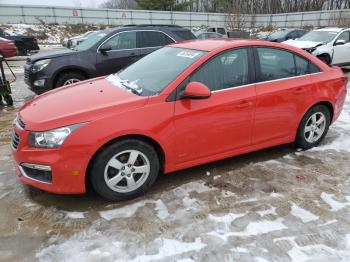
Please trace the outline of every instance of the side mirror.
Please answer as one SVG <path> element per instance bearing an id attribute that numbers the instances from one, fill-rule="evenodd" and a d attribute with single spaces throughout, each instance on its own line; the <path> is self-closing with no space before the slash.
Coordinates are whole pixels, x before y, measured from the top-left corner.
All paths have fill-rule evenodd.
<path id="1" fill-rule="evenodd" d="M 111 45 L 107 44 L 102 44 L 104 45 L 100 46 L 99 51 L 103 53 L 107 52 L 108 51 L 112 50 L 112 49 Z"/>
<path id="2" fill-rule="evenodd" d="M 211 96 L 211 92 L 209 88 L 205 85 L 199 82 L 191 82 L 185 87 L 184 92 L 182 97 L 184 98 L 193 99 L 206 99 L 210 97 Z"/>
<path id="3" fill-rule="evenodd" d="M 343 45 L 347 42 L 344 40 L 340 39 L 336 41 L 334 45 L 336 46 L 339 45 Z"/>

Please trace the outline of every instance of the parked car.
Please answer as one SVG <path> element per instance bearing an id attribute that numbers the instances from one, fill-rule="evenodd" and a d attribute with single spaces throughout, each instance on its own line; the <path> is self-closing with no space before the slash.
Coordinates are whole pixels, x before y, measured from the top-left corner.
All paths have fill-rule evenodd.
<path id="1" fill-rule="evenodd" d="M 85 33 L 74 37 L 64 39 L 62 45 L 65 47 L 69 48 L 73 48 L 80 44 L 82 42 L 87 39 L 88 36 L 95 32 L 96 31 L 89 31 Z"/>
<path id="2" fill-rule="evenodd" d="M 298 147 L 308 149 L 318 145 L 325 137 L 329 127 L 341 113 L 346 95 L 347 78 L 339 67 L 330 67 L 312 55 L 297 48 L 272 42 L 219 39 L 212 40 L 187 41 L 162 48 L 150 54 L 116 74 L 66 86 L 37 97 L 27 103 L 21 108 L 15 121 L 12 142 L 14 161 L 18 177 L 25 183 L 54 193 L 84 193 L 88 182 L 102 196 L 111 200 L 125 199 L 144 194 L 155 181 L 159 173 L 166 173 L 280 144 L 295 142 Z"/>
<path id="3" fill-rule="evenodd" d="M 18 54 L 24 56 L 28 54 L 28 52 L 34 51 L 38 51 L 40 49 L 38 45 L 37 40 L 34 36 L 29 36 L 10 34 L 6 32 L 2 29 L 0 27 L 0 37 L 3 38 L 14 41 L 18 51 Z"/>
<path id="4" fill-rule="evenodd" d="M 165 45 L 183 40 L 194 39 L 195 37 L 190 30 L 174 25 L 139 25 L 137 26 L 127 26 L 107 29 L 90 34 L 86 40 L 72 50 L 57 50 L 33 55 L 27 59 L 27 63 L 24 67 L 24 81 L 31 87 L 34 92 L 39 93 L 58 87 L 94 77 L 115 73 L 121 69 Z"/>
<path id="5" fill-rule="evenodd" d="M 298 39 L 285 41 L 284 43 L 290 45 L 303 49 L 316 56 L 327 64 L 337 65 L 341 66 L 345 66 L 350 65 L 350 29 L 336 28 L 322 28 L 310 32 Z"/>
<path id="6" fill-rule="evenodd" d="M 213 32 L 201 32 L 194 35 L 199 39 L 203 39 L 216 38 L 221 38 L 225 37 L 224 35 Z"/>
<path id="7" fill-rule="evenodd" d="M 14 41 L 11 41 L 0 37 L 0 55 L 1 55 L 6 58 L 8 58 L 16 55 L 17 51 L 17 49 L 15 45 Z"/>
<path id="8" fill-rule="evenodd" d="M 282 42 L 291 39 L 296 39 L 301 37 L 306 33 L 309 31 L 302 29 L 282 29 L 274 32 L 265 37 L 259 39 L 261 40 L 275 42 Z"/>
<path id="9" fill-rule="evenodd" d="M 227 36 L 227 30 L 225 28 L 221 27 L 211 27 L 207 29 L 207 32 L 215 32 L 222 35 Z"/>

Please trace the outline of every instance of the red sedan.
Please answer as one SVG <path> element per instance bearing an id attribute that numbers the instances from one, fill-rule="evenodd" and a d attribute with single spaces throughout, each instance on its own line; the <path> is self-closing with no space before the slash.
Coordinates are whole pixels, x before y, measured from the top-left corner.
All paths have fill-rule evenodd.
<path id="1" fill-rule="evenodd" d="M 116 74 L 70 85 L 39 96 L 28 102 L 21 108 L 14 124 L 12 147 L 18 176 L 25 183 L 54 193 L 84 193 L 88 180 L 101 196 L 111 200 L 120 200 L 143 194 L 155 181 L 159 173 L 166 173 L 281 144 L 295 142 L 297 146 L 306 149 L 317 146 L 326 135 L 330 124 L 337 119 L 342 110 L 346 95 L 347 79 L 339 67 L 330 67 L 305 51 L 282 44 L 257 41 L 219 39 L 221 40 L 198 40 L 175 44 L 159 49 Z"/>
<path id="2" fill-rule="evenodd" d="M 16 55 L 17 51 L 17 49 L 15 45 L 14 41 L 11 41 L 0 37 L 0 54 L 1 54 L 6 58 L 12 57 Z"/>

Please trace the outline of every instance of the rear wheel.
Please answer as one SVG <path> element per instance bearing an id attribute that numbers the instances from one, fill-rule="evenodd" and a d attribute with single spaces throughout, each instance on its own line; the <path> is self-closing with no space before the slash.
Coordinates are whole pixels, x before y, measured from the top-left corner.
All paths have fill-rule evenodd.
<path id="1" fill-rule="evenodd" d="M 82 74 L 73 72 L 74 73 L 64 73 L 59 76 L 56 82 L 55 88 L 59 87 L 75 83 L 79 82 L 83 80 L 85 80 L 85 78 Z"/>
<path id="2" fill-rule="evenodd" d="M 111 201 L 133 198 L 143 194 L 150 188 L 157 178 L 159 171 L 159 158 L 154 148 L 149 144 L 140 140 L 130 139 L 119 141 L 108 146 L 99 153 L 94 160 L 89 171 L 89 177 L 92 185 L 96 192 L 103 197 Z"/>
<path id="3" fill-rule="evenodd" d="M 313 147 L 319 145 L 326 135 L 328 131 L 331 119 L 330 112 L 326 106 L 322 105 L 317 105 L 310 109 L 304 116 L 299 126 L 297 134 L 296 143 L 297 146 L 304 149 L 308 149 Z"/>

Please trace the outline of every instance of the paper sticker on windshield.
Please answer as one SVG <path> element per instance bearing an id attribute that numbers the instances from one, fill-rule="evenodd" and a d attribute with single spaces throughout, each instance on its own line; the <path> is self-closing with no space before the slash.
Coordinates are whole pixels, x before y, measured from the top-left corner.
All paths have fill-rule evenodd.
<path id="1" fill-rule="evenodd" d="M 189 50 L 185 50 L 187 51 L 182 51 L 177 54 L 177 56 L 182 57 L 190 58 L 192 59 L 199 55 L 200 55 L 200 53 L 195 51 Z"/>

